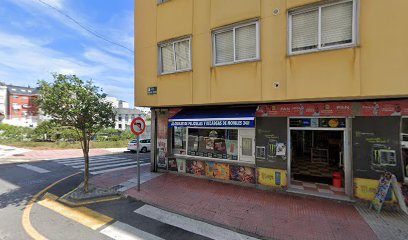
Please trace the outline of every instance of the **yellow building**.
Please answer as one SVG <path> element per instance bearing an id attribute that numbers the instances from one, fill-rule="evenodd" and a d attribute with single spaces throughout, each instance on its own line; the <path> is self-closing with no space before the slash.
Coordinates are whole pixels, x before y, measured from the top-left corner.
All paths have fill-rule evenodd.
<path id="1" fill-rule="evenodd" d="M 159 168 L 177 170 L 181 165 L 192 174 L 228 170 L 229 180 L 222 174 L 214 179 L 273 187 L 280 186 L 290 191 L 311 191 L 313 187 L 317 194 L 335 195 L 339 197 L 361 196 L 359 181 L 353 179 L 369 179 L 376 182 L 384 170 L 391 171 L 401 181 L 407 176 L 408 118 L 408 81 L 404 73 L 408 62 L 408 27 L 406 29 L 408 0 L 333 0 L 327 1 L 301 0 L 137 0 L 135 6 L 135 47 L 135 101 L 137 106 L 153 107 L 152 114 L 157 126 L 154 132 L 156 152 L 154 163 Z"/>

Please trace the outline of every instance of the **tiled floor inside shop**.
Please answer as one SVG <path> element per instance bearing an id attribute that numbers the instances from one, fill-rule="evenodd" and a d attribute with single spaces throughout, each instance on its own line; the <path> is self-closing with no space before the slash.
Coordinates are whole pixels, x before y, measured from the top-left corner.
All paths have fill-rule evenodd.
<path id="1" fill-rule="evenodd" d="M 302 182 L 304 181 L 291 180 L 291 188 L 297 189 L 302 191 L 306 191 L 312 193 L 319 193 L 330 194 L 334 196 L 346 196 L 344 188 L 337 188 L 331 185 L 327 184 L 318 183 Z"/>

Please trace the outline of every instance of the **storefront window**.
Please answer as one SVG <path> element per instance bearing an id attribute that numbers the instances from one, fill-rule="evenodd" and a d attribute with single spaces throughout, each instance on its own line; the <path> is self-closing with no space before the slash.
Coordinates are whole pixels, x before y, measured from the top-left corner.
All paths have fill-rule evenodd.
<path id="1" fill-rule="evenodd" d="M 238 129 L 200 129 L 188 128 L 188 139 L 187 154 L 194 156 L 199 156 L 224 159 L 238 160 Z"/>
<path id="2" fill-rule="evenodd" d="M 176 154 L 186 154 L 186 128 L 174 127 L 173 130 L 173 136 L 172 145 L 173 153 Z"/>

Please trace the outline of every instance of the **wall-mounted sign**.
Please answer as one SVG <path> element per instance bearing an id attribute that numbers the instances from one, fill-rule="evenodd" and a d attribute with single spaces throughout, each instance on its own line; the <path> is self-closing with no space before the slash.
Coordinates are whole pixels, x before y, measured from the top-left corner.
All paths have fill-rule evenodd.
<path id="1" fill-rule="evenodd" d="M 408 116 L 408 100 L 398 100 L 394 101 L 389 101 L 367 102 L 362 102 L 361 104 L 360 111 L 360 115 L 363 116 Z"/>
<path id="2" fill-rule="evenodd" d="M 253 128 L 255 124 L 254 125 L 255 120 L 209 120 L 211 121 L 202 120 L 186 121 L 170 120 L 169 123 L 169 127 L 234 127 L 249 128 Z"/>
<path id="3" fill-rule="evenodd" d="M 326 103 L 316 103 L 282 104 L 262 105 L 258 106 L 256 114 L 257 117 L 263 117 L 286 116 L 352 116 L 352 103 L 346 102 L 330 102 Z"/>
<path id="4" fill-rule="evenodd" d="M 149 95 L 153 95 L 157 94 L 157 87 L 148 87 L 147 90 L 147 94 Z"/>

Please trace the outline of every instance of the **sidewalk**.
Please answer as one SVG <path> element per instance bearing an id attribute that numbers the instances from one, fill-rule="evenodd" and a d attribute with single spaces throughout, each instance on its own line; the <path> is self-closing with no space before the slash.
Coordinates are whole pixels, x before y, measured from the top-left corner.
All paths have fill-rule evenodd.
<path id="1" fill-rule="evenodd" d="M 260 237 L 274 239 L 377 239 L 375 234 L 353 205 L 329 200 L 304 197 L 266 191 L 227 184 L 189 177 L 170 174 L 164 174 L 142 184 L 140 193 L 135 186 L 124 192 L 129 196 L 149 204 L 196 219 L 224 227 L 253 234 Z M 118 186 L 136 177 L 136 169 L 120 171 L 94 177 L 91 181 L 95 184 L 106 187 Z M 151 174 L 148 167 L 143 167 L 141 171 L 141 177 Z"/>
<path id="2" fill-rule="evenodd" d="M 56 159 L 65 158 L 70 158 L 83 157 L 82 149 L 55 149 L 53 150 L 30 150 L 15 152 L 13 154 L 6 156 L 8 160 L 9 159 L 28 159 L 37 160 L 35 159 L 42 160 Z M 90 149 L 90 156 L 101 155 L 115 153 L 122 151 L 122 153 L 124 149 L 118 149 L 114 148 L 113 150 L 107 149 Z"/>

